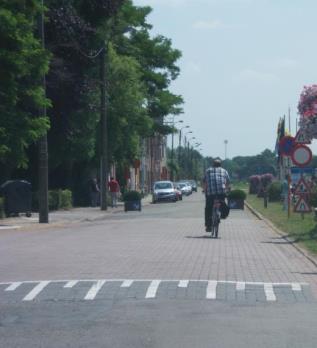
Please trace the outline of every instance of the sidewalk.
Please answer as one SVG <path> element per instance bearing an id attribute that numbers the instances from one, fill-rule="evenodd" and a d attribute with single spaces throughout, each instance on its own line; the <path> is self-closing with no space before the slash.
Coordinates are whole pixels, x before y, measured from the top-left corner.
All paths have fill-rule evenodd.
<path id="1" fill-rule="evenodd" d="M 103 211 L 98 207 L 85 207 L 73 208 L 69 210 L 63 210 L 53 211 L 49 213 L 49 224 L 39 224 L 39 216 L 38 212 L 33 212 L 31 217 L 26 217 L 25 214 L 20 214 L 20 217 L 15 217 L 0 219 L 0 230 L 17 229 L 25 228 L 34 227 L 40 226 L 41 228 L 46 227 L 62 226 L 71 224 L 75 223 L 96 221 L 97 220 L 102 220 L 111 214 L 125 211 L 124 210 L 124 202 L 118 202 L 118 208 L 113 208 L 109 206 L 107 210 Z M 142 206 L 147 206 L 152 200 L 151 194 L 146 196 L 146 197 L 142 199 Z"/>

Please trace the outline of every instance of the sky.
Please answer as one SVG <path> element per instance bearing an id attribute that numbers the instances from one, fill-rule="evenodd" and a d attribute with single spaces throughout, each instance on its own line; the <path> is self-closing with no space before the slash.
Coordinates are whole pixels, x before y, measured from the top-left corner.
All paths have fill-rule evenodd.
<path id="1" fill-rule="evenodd" d="M 317 1 L 313 0 L 134 0 L 134 4 L 140 6 L 151 6 L 153 10 L 147 21 L 153 25 L 152 35 L 160 34 L 172 40 L 173 47 L 182 51 L 182 58 L 177 62 L 181 70 L 180 75 L 171 87 L 172 92 L 184 96 L 184 113 L 177 118 L 184 121 L 183 125 L 189 125 L 193 136 L 192 143 L 200 142 L 204 156 L 218 156 L 224 159 L 225 153 L 224 141 L 228 139 L 227 152 L 228 157 L 255 155 L 267 148 L 273 150 L 275 145 L 278 120 L 290 110 L 291 120 L 291 132 L 295 133 L 297 113 L 297 104 L 304 85 L 317 83 L 317 62 L 316 25 Z M 317 152 L 317 144 L 312 144 L 313 153 Z"/>

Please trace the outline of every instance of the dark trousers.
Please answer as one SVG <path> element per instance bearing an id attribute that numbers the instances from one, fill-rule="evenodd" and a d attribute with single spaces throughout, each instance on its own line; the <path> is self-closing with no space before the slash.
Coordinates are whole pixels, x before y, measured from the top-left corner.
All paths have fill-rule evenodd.
<path id="1" fill-rule="evenodd" d="M 210 228 L 212 224 L 212 213 L 214 200 L 217 199 L 223 201 L 224 201 L 226 196 L 225 194 L 222 194 L 218 195 L 206 195 L 205 215 L 205 226 L 208 228 Z"/>

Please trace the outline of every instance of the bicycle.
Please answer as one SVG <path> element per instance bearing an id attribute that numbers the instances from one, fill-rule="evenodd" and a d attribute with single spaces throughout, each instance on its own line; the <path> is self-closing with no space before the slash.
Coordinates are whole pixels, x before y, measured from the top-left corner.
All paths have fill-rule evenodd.
<path id="1" fill-rule="evenodd" d="M 212 219 L 211 232 L 211 238 L 218 238 L 219 225 L 221 217 L 221 213 L 220 209 L 221 205 L 221 200 L 217 199 L 215 199 L 213 203 Z"/>

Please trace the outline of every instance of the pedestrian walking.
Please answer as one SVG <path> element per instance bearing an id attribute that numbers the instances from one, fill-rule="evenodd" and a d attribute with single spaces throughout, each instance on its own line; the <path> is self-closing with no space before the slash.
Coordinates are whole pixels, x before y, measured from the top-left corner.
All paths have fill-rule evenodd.
<path id="1" fill-rule="evenodd" d="M 96 178 L 92 178 L 90 182 L 90 191 L 91 205 L 92 207 L 96 207 L 97 206 L 99 202 L 99 198 L 100 192 L 99 186 Z"/>
<path id="2" fill-rule="evenodd" d="M 109 182 L 108 185 L 111 198 L 111 202 L 112 208 L 117 207 L 117 202 L 118 196 L 120 189 L 119 182 L 112 177 L 111 177 Z"/>

